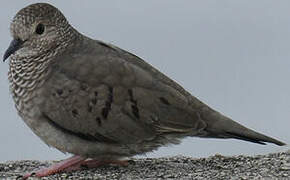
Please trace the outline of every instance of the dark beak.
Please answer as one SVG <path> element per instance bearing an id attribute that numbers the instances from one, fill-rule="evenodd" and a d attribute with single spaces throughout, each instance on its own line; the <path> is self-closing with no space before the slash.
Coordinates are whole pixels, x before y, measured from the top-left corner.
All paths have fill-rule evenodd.
<path id="1" fill-rule="evenodd" d="M 23 41 L 19 39 L 13 39 L 5 53 L 3 57 L 3 62 L 5 62 L 5 61 L 8 57 L 19 49 L 20 49 L 22 44 L 23 44 Z"/>

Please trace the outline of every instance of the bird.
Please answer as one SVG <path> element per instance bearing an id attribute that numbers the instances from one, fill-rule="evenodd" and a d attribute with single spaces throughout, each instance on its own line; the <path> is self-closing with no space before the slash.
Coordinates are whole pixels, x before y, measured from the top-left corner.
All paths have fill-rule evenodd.
<path id="1" fill-rule="evenodd" d="M 139 57 L 112 44 L 90 38 L 77 31 L 68 21 L 59 9 L 47 3 L 35 3 L 21 9 L 14 17 L 10 26 L 11 35 L 13 39 L 3 57 L 3 61 L 10 58 L 8 74 L 10 91 L 16 108 L 19 115 L 31 130 L 46 144 L 57 149 L 62 152 L 73 154 L 73 156 L 50 167 L 26 174 L 24 178 L 34 175 L 41 177 L 68 170 L 74 170 L 84 165 L 91 167 L 96 167 L 102 164 L 111 163 L 126 165 L 126 161 L 121 159 L 157 150 L 159 147 L 171 144 L 179 144 L 184 137 L 214 138 L 227 139 L 232 138 L 260 144 L 272 143 L 281 146 L 286 145 L 285 143 L 247 128 L 208 106 L 192 95 L 176 82 Z"/>

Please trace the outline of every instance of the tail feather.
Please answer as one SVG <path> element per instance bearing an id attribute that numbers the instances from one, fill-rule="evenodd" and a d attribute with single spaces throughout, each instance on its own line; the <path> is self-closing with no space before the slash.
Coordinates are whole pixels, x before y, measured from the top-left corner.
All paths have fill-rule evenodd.
<path id="1" fill-rule="evenodd" d="M 244 126 L 217 112 L 211 109 L 209 113 L 208 111 L 202 115 L 202 117 L 208 125 L 206 129 L 207 133 L 207 137 L 220 138 L 233 138 L 247 141 L 264 145 L 267 143 L 272 143 L 281 146 L 287 145 L 285 143 L 270 137 L 254 131 L 248 128 L 244 127 Z"/>
<path id="2" fill-rule="evenodd" d="M 286 145 L 286 144 L 282 142 L 277 140 L 270 137 L 265 136 L 264 138 L 261 138 L 254 136 L 255 137 L 243 135 L 231 132 L 226 132 L 226 135 L 227 133 L 229 137 L 233 138 L 247 141 L 263 145 L 266 145 L 266 143 L 264 142 L 273 143 L 277 145 L 282 146 Z"/>

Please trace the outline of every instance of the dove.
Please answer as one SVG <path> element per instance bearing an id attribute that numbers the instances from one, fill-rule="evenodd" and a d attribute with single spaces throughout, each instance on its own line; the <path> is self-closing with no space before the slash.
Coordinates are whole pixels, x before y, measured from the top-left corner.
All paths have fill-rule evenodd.
<path id="1" fill-rule="evenodd" d="M 273 143 L 280 146 L 285 145 L 285 143 L 247 128 L 211 108 L 192 95 L 174 81 L 137 56 L 111 44 L 92 39 L 80 33 L 71 26 L 63 14 L 55 7 L 46 3 L 36 3 L 21 9 L 14 17 L 9 28 L 13 39 L 4 55 L 3 60 L 10 59 L 8 77 L 10 84 L 10 89 L 18 114 L 35 134 L 48 145 L 57 149 L 62 152 L 73 154 L 73 156 L 50 167 L 26 174 L 24 179 L 34 174 L 37 178 L 60 172 L 79 169 L 83 166 L 94 167 L 104 164 L 112 164 L 126 165 L 125 158 L 153 151 L 162 146 L 180 143 L 184 137 L 217 138 L 227 139 L 232 138 L 260 144 Z"/>

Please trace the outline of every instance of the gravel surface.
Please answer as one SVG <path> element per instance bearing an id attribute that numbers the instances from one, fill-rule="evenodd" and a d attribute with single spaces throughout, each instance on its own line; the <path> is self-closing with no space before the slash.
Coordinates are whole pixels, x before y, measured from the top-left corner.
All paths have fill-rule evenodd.
<path id="1" fill-rule="evenodd" d="M 111 179 L 146 179 L 150 180 L 165 179 L 226 179 L 237 180 L 260 179 L 290 179 L 290 152 L 282 152 L 265 155 L 249 156 L 236 156 L 230 157 L 217 155 L 206 158 L 195 158 L 180 156 L 161 158 L 155 158 L 133 159 L 129 160 L 129 165 L 126 167 L 122 167 L 114 165 L 109 165 L 93 169 L 85 169 L 81 171 L 77 171 L 72 173 L 63 173 L 43 178 L 47 180 L 54 179 L 89 179 Z M 21 175 L 39 168 L 48 166 L 54 162 L 49 161 L 45 162 L 35 161 L 9 161 L 11 162 L 0 163 L 0 179 L 21 179 Z M 30 180 L 39 178 L 31 177 Z"/>

